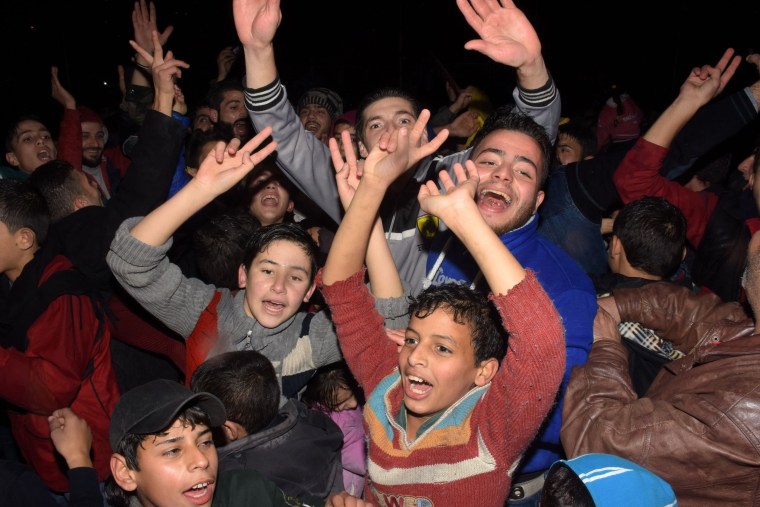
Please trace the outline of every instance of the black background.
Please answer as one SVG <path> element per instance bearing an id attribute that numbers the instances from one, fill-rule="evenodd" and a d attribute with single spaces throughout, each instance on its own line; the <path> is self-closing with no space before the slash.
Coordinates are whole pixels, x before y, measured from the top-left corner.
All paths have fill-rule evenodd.
<path id="1" fill-rule="evenodd" d="M 441 61 L 462 87 L 472 83 L 485 91 L 497 105 L 509 101 L 515 73 L 479 54 L 462 49 L 466 41 L 477 36 L 464 20 L 453 0 L 328 1 L 282 0 L 283 19 L 275 40 L 278 67 L 292 99 L 310 85 L 325 85 L 341 93 L 348 110 L 366 92 L 384 84 L 404 87 L 420 98 L 427 107 L 435 108 L 446 102 L 443 81 L 433 59 Z M 742 54 L 760 46 L 760 2 L 730 0 L 707 3 L 707 8 L 686 1 L 600 2 L 570 2 L 539 0 L 517 0 L 517 4 L 533 23 L 542 41 L 545 59 L 562 93 L 564 115 L 573 116 L 598 107 L 605 96 L 603 85 L 613 80 L 624 84 L 646 111 L 657 111 L 671 101 L 692 66 L 716 62 L 726 47 L 733 47 Z M 60 66 L 62 81 L 81 103 L 103 110 L 119 103 L 116 65 L 128 63 L 133 53 L 126 41 L 132 37 L 131 14 L 134 3 L 128 0 L 1 0 L 0 12 L 4 68 L 0 75 L 0 91 L 4 100 L 2 117 L 5 121 L 21 113 L 37 113 L 54 129 L 60 117 L 60 106 L 50 98 L 49 66 Z M 222 47 L 237 44 L 230 0 L 157 0 L 159 29 L 171 23 L 175 28 L 167 47 L 191 65 L 180 83 L 191 105 L 206 92 L 210 80 L 216 76 L 216 55 Z M 744 64 L 729 89 L 747 85 L 758 77 L 753 67 Z"/>

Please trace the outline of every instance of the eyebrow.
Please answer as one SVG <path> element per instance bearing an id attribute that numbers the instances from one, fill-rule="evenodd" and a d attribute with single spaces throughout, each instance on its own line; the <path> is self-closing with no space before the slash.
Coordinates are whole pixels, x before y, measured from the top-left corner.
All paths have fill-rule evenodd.
<path id="1" fill-rule="evenodd" d="M 25 134 L 30 133 L 37 132 L 41 132 L 39 133 L 45 132 L 49 133 L 49 130 L 46 128 L 42 128 L 40 129 L 26 129 L 22 131 L 17 132 L 16 137 L 19 137 Z"/>
<path id="2" fill-rule="evenodd" d="M 276 266 L 284 267 L 297 270 L 302 272 L 308 276 L 309 272 L 305 267 L 295 265 L 285 266 L 271 259 L 265 258 L 260 260 L 257 264 L 261 265 L 264 264 L 270 264 Z"/>
<path id="3" fill-rule="evenodd" d="M 179 435 L 179 436 L 171 438 L 165 440 L 157 443 L 154 445 L 159 446 L 173 444 L 186 438 L 184 435 Z M 198 437 L 201 437 L 211 432 L 211 428 L 206 427 L 206 428 L 198 434 Z M 163 432 L 159 434 L 158 433 L 157 437 L 167 436 L 169 432 Z"/>
<path id="4" fill-rule="evenodd" d="M 513 161 L 520 162 L 525 162 L 532 166 L 538 174 L 538 167 L 536 163 L 532 160 L 525 156 L 521 155 L 516 155 L 513 157 Z M 484 148 L 484 150 L 479 153 L 478 156 L 486 152 L 493 153 L 499 156 L 507 158 L 508 154 L 504 151 L 497 148 Z"/>
<path id="5" fill-rule="evenodd" d="M 403 109 L 402 110 L 398 110 L 392 113 L 391 116 L 393 118 L 403 115 L 408 115 L 414 118 L 414 114 L 411 111 Z M 366 124 L 376 119 L 382 119 L 381 115 L 378 114 L 371 117 L 366 120 Z"/>

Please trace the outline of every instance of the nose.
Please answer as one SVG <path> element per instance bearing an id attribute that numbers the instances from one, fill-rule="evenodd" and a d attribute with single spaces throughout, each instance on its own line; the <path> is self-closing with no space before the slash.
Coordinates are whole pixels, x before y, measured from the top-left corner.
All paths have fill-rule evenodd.
<path id="1" fill-rule="evenodd" d="M 503 163 L 493 169 L 492 174 L 493 178 L 505 181 L 512 181 L 513 177 L 512 169 L 510 165 L 506 163 Z"/>
<path id="2" fill-rule="evenodd" d="M 285 283 L 284 276 L 278 274 L 272 282 L 271 290 L 276 293 L 281 294 L 285 293 Z"/>
<path id="3" fill-rule="evenodd" d="M 203 451 L 203 450 L 195 446 L 193 446 L 190 452 L 189 459 L 189 466 L 191 470 L 202 469 L 208 468 L 209 464 L 209 460 L 207 455 Z"/>
<path id="4" fill-rule="evenodd" d="M 419 344 L 412 349 L 407 358 L 407 362 L 410 366 L 421 365 L 425 365 L 427 360 L 426 353 L 423 346 L 422 348 Z"/>
<path id="5" fill-rule="evenodd" d="M 342 409 L 345 410 L 352 410 L 356 408 L 357 406 L 357 402 L 355 398 L 351 398 L 342 404 Z"/>

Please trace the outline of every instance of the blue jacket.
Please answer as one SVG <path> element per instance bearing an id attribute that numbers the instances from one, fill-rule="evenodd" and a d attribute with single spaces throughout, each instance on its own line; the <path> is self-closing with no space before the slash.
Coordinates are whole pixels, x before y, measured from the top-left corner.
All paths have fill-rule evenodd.
<path id="1" fill-rule="evenodd" d="M 557 404 L 550 412 L 539 434 L 526 453 L 517 474 L 533 472 L 548 469 L 563 454 L 560 439 L 562 400 L 573 366 L 585 364 L 590 351 L 593 339 L 593 324 L 597 307 L 595 289 L 590 279 L 564 251 L 538 233 L 538 220 L 535 214 L 528 223 L 517 229 L 500 235 L 502 241 L 525 268 L 534 271 L 538 280 L 552 301 L 562 319 L 565 332 L 566 350 L 566 367 L 561 386 Z M 484 293 L 488 293 L 488 288 L 474 260 L 466 249 L 449 230 L 436 236 L 427 259 L 427 279 L 433 286 L 451 282 L 472 284 Z"/>

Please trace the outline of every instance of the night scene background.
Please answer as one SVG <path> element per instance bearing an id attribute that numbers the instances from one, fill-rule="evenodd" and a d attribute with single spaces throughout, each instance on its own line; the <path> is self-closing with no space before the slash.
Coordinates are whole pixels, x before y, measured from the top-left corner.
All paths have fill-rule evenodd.
<path id="1" fill-rule="evenodd" d="M 463 19 L 454 0 L 387 0 L 382 2 L 282 0 L 283 19 L 274 42 L 278 67 L 292 101 L 310 85 L 329 86 L 343 97 L 346 110 L 353 108 L 364 93 L 385 84 L 407 88 L 433 110 L 446 103 L 443 78 L 435 61 L 439 61 L 461 86 L 474 85 L 485 91 L 496 105 L 510 101 L 515 71 L 497 64 L 481 54 L 462 49 L 465 42 L 477 36 Z M 562 95 L 564 116 L 576 116 L 599 107 L 606 97 L 605 85 L 613 81 L 625 86 L 645 111 L 658 111 L 672 99 L 692 66 L 716 63 L 726 47 L 733 47 L 741 54 L 760 49 L 760 2 L 731 0 L 703 3 L 681 1 L 603 2 L 570 2 L 539 0 L 517 0 L 515 4 L 527 14 L 542 40 L 544 57 Z M 0 93 L 4 101 L 2 117 L 6 121 L 21 113 L 35 113 L 56 131 L 62 108 L 50 98 L 50 65 L 59 66 L 61 80 L 80 103 L 106 112 L 120 103 L 116 67 L 119 63 L 128 65 L 133 52 L 126 41 L 132 37 L 131 13 L 134 5 L 130 0 L 1 0 L 0 13 L 4 68 L 0 75 Z M 175 28 L 167 46 L 192 66 L 180 81 L 190 107 L 207 91 L 209 82 L 216 76 L 216 56 L 223 47 L 237 45 L 230 0 L 156 0 L 159 30 L 172 23 Z M 758 77 L 755 69 L 744 63 L 728 89 L 745 86 Z M 232 73 L 242 76 L 241 64 Z"/>

